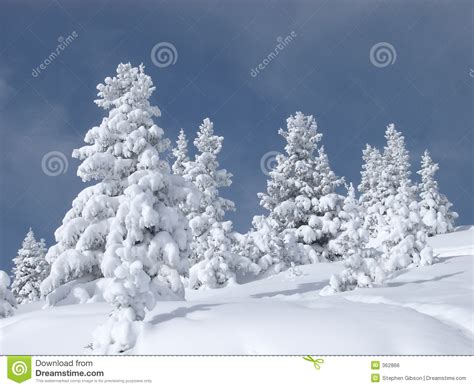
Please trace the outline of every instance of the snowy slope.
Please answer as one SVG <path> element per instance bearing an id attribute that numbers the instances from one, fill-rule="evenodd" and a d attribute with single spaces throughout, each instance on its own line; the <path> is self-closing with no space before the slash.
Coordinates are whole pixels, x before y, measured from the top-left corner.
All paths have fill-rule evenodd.
<path id="1" fill-rule="evenodd" d="M 268 278 L 218 290 L 200 291 L 187 291 L 185 302 L 161 302 L 148 316 L 133 354 L 473 354 L 473 285 L 474 229 L 464 227 L 451 234 L 439 236 L 429 239 L 438 257 L 433 266 L 401 271 L 384 286 L 322 297 L 317 293 L 326 285 L 331 274 L 341 270 L 340 264 L 317 264 L 298 267 L 301 272 L 299 276 L 284 273 Z M 106 319 L 109 307 L 104 303 L 64 306 L 43 310 L 40 303 L 21 306 L 14 317 L 0 320 L 0 354 L 82 354 L 86 352 L 85 346 L 90 343 L 92 330 Z"/>

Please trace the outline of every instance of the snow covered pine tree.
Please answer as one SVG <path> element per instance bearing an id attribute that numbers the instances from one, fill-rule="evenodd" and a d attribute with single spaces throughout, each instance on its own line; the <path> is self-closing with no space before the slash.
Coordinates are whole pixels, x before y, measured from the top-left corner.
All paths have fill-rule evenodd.
<path id="1" fill-rule="evenodd" d="M 341 259 L 340 254 L 332 250 L 329 242 L 337 237 L 340 232 L 341 222 L 338 215 L 342 209 L 344 197 L 336 193 L 336 189 L 343 183 L 343 179 L 336 176 L 330 167 L 327 155 L 322 147 L 317 148 L 323 134 L 317 133 L 317 125 L 313 116 L 306 116 L 298 111 L 294 116 L 290 116 L 287 120 L 287 130 L 280 129 L 279 134 L 283 136 L 287 143 L 285 147 L 286 154 L 277 155 L 276 160 L 277 164 L 269 174 L 271 179 L 267 181 L 267 192 L 258 194 L 261 200 L 260 204 L 269 211 L 270 223 L 284 239 L 292 233 L 296 234 L 298 245 L 293 244 L 294 252 L 287 257 L 293 256 L 291 260 L 296 264 L 303 264 L 321 261 L 332 261 Z M 302 247 L 305 254 L 300 254 Z"/>
<path id="2" fill-rule="evenodd" d="M 358 189 L 361 194 L 359 200 L 365 211 L 364 226 L 374 238 L 377 234 L 377 218 L 380 204 L 383 198 L 381 198 L 382 193 L 378 191 L 378 187 L 381 177 L 383 164 L 382 156 L 379 150 L 372 146 L 367 144 L 365 150 L 363 150 L 363 156 L 362 158 L 365 163 L 363 164 L 361 174 L 361 182 L 358 187 Z"/>
<path id="3" fill-rule="evenodd" d="M 18 303 L 22 304 L 24 303 L 36 301 L 41 299 L 40 284 L 49 275 L 49 265 L 45 259 L 45 255 L 47 250 L 43 239 L 37 241 L 31 228 L 30 229 L 22 243 L 22 247 L 18 250 L 18 254 L 13 260 L 14 265 L 13 270 L 14 278 L 12 284 L 11 289 Z"/>
<path id="4" fill-rule="evenodd" d="M 214 134 L 214 125 L 207 117 L 201 125 L 194 141 L 198 153 L 193 160 L 189 160 L 187 153 L 187 143 L 184 133 L 180 133 L 176 147 L 173 151 L 176 160 L 173 166 L 173 172 L 182 174 L 184 178 L 195 186 L 200 194 L 199 204 L 193 208 L 185 207 L 183 209 L 189 221 L 193 236 L 191 247 L 189 282 L 189 288 L 218 288 L 236 282 L 236 272 L 240 270 L 257 272 L 258 268 L 248 259 L 237 254 L 233 248 L 235 244 L 231 221 L 224 221 L 225 213 L 230 210 L 236 210 L 233 202 L 219 196 L 219 188 L 230 186 L 232 175 L 224 169 L 219 169 L 218 156 L 221 151 L 224 138 Z"/>
<path id="5" fill-rule="evenodd" d="M 289 231 L 285 231 L 281 233 L 277 232 L 278 226 L 271 218 L 262 215 L 260 216 L 254 216 L 252 222 L 252 229 L 243 235 L 238 235 L 238 244 L 236 247 L 240 255 L 248 258 L 259 267 L 260 272 L 270 275 L 278 273 L 286 269 L 295 263 L 304 262 L 304 258 L 301 257 L 304 253 L 300 243 L 298 245 L 296 233 Z"/>
<path id="6" fill-rule="evenodd" d="M 434 163 L 431 158 L 429 152 L 425 149 L 421 162 L 421 169 L 417 172 L 421 177 L 421 182 L 418 187 L 420 199 L 420 210 L 422 219 L 427 228 L 427 232 L 429 236 L 451 232 L 454 230 L 455 220 L 459 215 L 450 209 L 452 205 L 445 195 L 441 194 L 438 189 L 438 183 L 434 177 L 439 168 L 438 164 Z"/>
<path id="7" fill-rule="evenodd" d="M 177 175 L 181 175 L 182 176 L 185 172 L 185 163 L 189 162 L 188 149 L 187 147 L 188 143 L 185 133 L 183 129 L 181 129 L 176 143 L 176 147 L 172 149 L 172 153 L 175 159 L 176 159 L 172 166 L 172 172 Z"/>
<path id="8" fill-rule="evenodd" d="M 396 130 L 394 125 L 390 124 L 386 130 L 385 136 L 387 144 L 382 155 L 375 147 L 367 145 L 363 153 L 364 162 L 359 189 L 362 193 L 360 200 L 360 207 L 356 204 L 354 191 L 351 186 L 344 205 L 344 211 L 341 215 L 345 231 L 341 234 L 342 244 L 337 239 L 333 242 L 347 255 L 344 262 L 346 269 L 339 275 L 333 275 L 328 286 L 321 291 L 322 296 L 336 292 L 350 290 L 356 287 L 366 287 L 374 283 L 378 283 L 395 271 L 406 267 L 431 264 L 433 260 L 432 248 L 427 243 L 427 230 L 422 220 L 420 203 L 416 201 L 416 187 L 411 183 L 409 157 L 402 134 Z M 434 187 L 430 178 L 434 173 L 430 160 L 425 159 L 424 188 Z M 356 232 L 365 229 L 370 230 L 373 240 L 374 249 L 365 249 L 369 237 Z"/>
<path id="9" fill-rule="evenodd" d="M 410 181 L 410 173 L 409 154 L 405 147 L 404 136 L 396 130 L 394 125 L 390 124 L 387 128 L 385 135 L 387 142 L 383 155 L 380 179 L 377 188 L 377 197 L 382 199 L 376 206 L 377 224 L 377 239 L 381 253 L 381 258 L 384 270 L 390 273 L 398 269 L 405 268 L 412 265 L 424 265 L 431 264 L 433 259 L 432 250 L 427 244 L 427 236 L 426 229 L 421 219 L 420 206 L 416 199 L 416 188 Z"/>
<path id="10" fill-rule="evenodd" d="M 355 193 L 354 186 L 350 184 L 347 195 L 344 201 L 343 209 L 340 214 L 342 232 L 337 239 L 332 241 L 333 249 L 338 252 L 344 259 L 343 263 L 346 268 L 338 275 L 333 275 L 330 280 L 329 285 L 322 289 L 320 295 L 328 295 L 338 292 L 348 291 L 357 288 L 371 287 L 373 283 L 378 284 L 383 283 L 384 277 L 384 272 L 377 259 L 379 255 L 376 250 L 367 248 L 367 244 L 369 240 L 369 231 L 364 228 L 364 214 L 365 208 L 360 205 Z"/>
<path id="11" fill-rule="evenodd" d="M 151 310 L 159 299 L 183 299 L 184 291 L 180 276 L 186 273 L 191 235 L 186 218 L 179 208 L 179 204 L 186 201 L 195 202 L 195 190 L 183 177 L 171 174 L 169 164 L 159 156 L 169 148 L 170 141 L 164 137 L 164 131 L 153 123 L 153 116 L 159 116 L 159 108 L 150 105 L 148 100 L 155 88 L 150 77 L 144 74 L 141 68 L 127 68 L 127 74 L 118 73 L 118 77 L 107 81 L 103 91 L 104 95 L 115 95 L 113 103 L 123 115 L 115 122 L 116 128 L 122 128 L 126 134 L 125 141 L 118 149 L 129 156 L 134 154 L 134 159 L 123 163 L 129 166 L 126 172 L 134 171 L 122 186 L 127 186 L 119 200 L 117 212 L 110 225 L 110 230 L 106 240 L 106 250 L 100 265 L 103 274 L 111 280 L 104 294 L 104 298 L 113 305 L 113 310 L 107 322 L 94 331 L 93 350 L 98 353 L 109 354 L 124 352 L 134 346 L 138 330 L 147 310 Z M 123 78 L 132 81 L 133 85 L 125 94 L 119 93 Z"/>
<path id="12" fill-rule="evenodd" d="M 203 259 L 190 268 L 189 286 L 192 288 L 218 288 L 237 283 L 237 273 L 239 270 L 243 273 L 249 272 L 256 274 L 261 270 L 256 264 L 252 263 L 250 259 L 235 252 L 234 247 L 236 243 L 232 231 L 232 221 L 214 222 L 208 231 L 206 238 L 206 243 L 207 247 L 204 253 Z"/>
<path id="13" fill-rule="evenodd" d="M 235 210 L 235 206 L 233 202 L 219 196 L 219 188 L 231 186 L 231 174 L 224 169 L 219 169 L 219 164 L 217 158 L 222 148 L 223 137 L 215 135 L 213 124 L 207 117 L 200 126 L 197 136 L 194 142 L 198 152 L 194 159 L 183 163 L 184 170 L 183 175 L 186 180 L 194 184 L 199 191 L 201 195 L 199 206 L 197 209 L 193 209 L 187 212 L 187 216 L 190 221 L 190 225 L 193 232 L 193 238 L 191 260 L 192 265 L 204 259 L 204 254 L 207 249 L 207 235 L 210 229 L 215 222 L 219 222 L 223 220 L 226 212 Z"/>
<path id="14" fill-rule="evenodd" d="M 151 78 L 144 73 L 144 66 L 134 67 L 129 64 L 118 64 L 116 77 L 107 77 L 104 84 L 97 85 L 99 99 L 94 101 L 99 107 L 109 110 L 108 117 L 104 118 L 99 126 L 94 127 L 86 133 L 85 142 L 89 144 L 73 151 L 73 156 L 82 160 L 77 173 L 85 182 L 93 180 L 100 181 L 94 185 L 84 189 L 73 202 L 72 207 L 64 217 L 62 226 L 57 229 L 55 233 L 57 244 L 51 247 L 45 257 L 51 265 L 51 273 L 41 286 L 42 293 L 46 295 L 49 303 L 53 305 L 70 294 L 80 295 L 79 301 L 84 302 L 91 298 L 99 301 L 106 285 L 93 281 L 103 277 L 100 267 L 111 223 L 116 214 L 120 197 L 129 183 L 127 178 L 137 170 L 144 157 L 143 150 L 148 140 L 162 151 L 168 146 L 168 141 L 161 140 L 162 130 L 152 124 L 152 117 L 161 115 L 159 108 L 150 105 L 148 98 L 153 90 Z M 75 287 L 75 293 L 70 291 Z"/>
<path id="15" fill-rule="evenodd" d="M 5 271 L 0 271 L 0 318 L 4 318 L 13 315 L 14 311 L 14 307 L 16 306 L 16 301 L 12 293 L 8 288 L 10 284 L 10 279 Z"/>

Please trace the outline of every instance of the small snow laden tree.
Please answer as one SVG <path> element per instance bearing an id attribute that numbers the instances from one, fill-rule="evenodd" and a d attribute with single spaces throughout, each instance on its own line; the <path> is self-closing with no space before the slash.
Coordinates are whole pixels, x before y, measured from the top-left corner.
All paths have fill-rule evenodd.
<path id="1" fill-rule="evenodd" d="M 134 91 L 142 100 L 142 105 L 134 109 L 134 116 L 138 122 L 142 123 L 134 137 L 134 152 L 137 157 L 136 171 L 127 178 L 127 187 L 120 199 L 116 215 L 111 223 L 109 233 L 106 240 L 106 248 L 101 264 L 101 270 L 105 277 L 111 280 L 104 294 L 105 300 L 112 304 L 113 310 L 107 322 L 94 331 L 93 348 L 95 352 L 105 354 L 121 353 L 133 347 L 140 327 L 139 322 L 143 320 L 147 310 L 152 310 L 158 300 L 184 299 L 184 290 L 181 278 L 188 270 L 188 260 L 191 235 L 187 219 L 180 209 L 180 203 L 196 203 L 196 190 L 183 177 L 173 174 L 167 162 L 161 158 L 162 153 L 168 150 L 169 142 L 164 136 L 164 131 L 153 124 L 152 117 L 158 108 L 149 106 L 146 100 L 154 89 L 146 77 Z"/>
<path id="2" fill-rule="evenodd" d="M 153 124 L 153 117 L 161 116 L 160 109 L 150 104 L 149 99 L 155 88 L 150 77 L 144 73 L 144 66 L 134 67 L 129 64 L 119 64 L 116 76 L 106 78 L 104 83 L 97 86 L 99 99 L 94 102 L 100 107 L 109 111 L 99 126 L 94 127 L 88 131 L 84 140 L 88 145 L 73 151 L 73 157 L 82 160 L 77 173 L 84 182 L 99 181 L 95 185 L 85 188 L 73 202 L 72 209 L 68 211 L 63 220 L 62 226 L 55 231 L 56 244 L 49 249 L 46 258 L 51 265 L 51 273 L 41 285 L 42 294 L 49 294 L 65 283 L 70 282 L 76 279 L 85 282 L 103 277 L 100 266 L 106 243 L 106 238 L 109 233 L 110 225 L 116 214 L 120 198 L 128 184 L 128 177 L 144 163 L 143 159 L 148 155 L 144 150 L 151 144 L 160 151 L 169 147 L 169 141 L 162 139 L 162 129 Z"/>
<path id="3" fill-rule="evenodd" d="M 421 182 L 418 187 L 420 199 L 420 211 L 423 222 L 426 226 L 428 235 L 429 236 L 451 232 L 454 230 L 455 221 L 459 214 L 449 209 L 453 206 L 445 195 L 441 194 L 438 189 L 438 184 L 434 176 L 439 169 L 438 164 L 433 162 L 428 151 L 425 149 L 421 162 L 421 169 L 417 172 L 421 177 Z"/>
<path id="4" fill-rule="evenodd" d="M 381 252 L 381 262 L 384 270 L 388 273 L 411 266 L 430 265 L 433 261 L 433 252 L 431 247 L 427 243 L 427 237 L 426 229 L 422 221 L 420 211 L 420 206 L 416 199 L 416 188 L 408 182 L 404 182 L 398 189 L 396 193 L 390 195 L 384 200 L 382 205 L 385 210 L 384 216 L 378 224 L 378 235 L 377 239 L 380 244 L 379 249 Z"/>
<path id="5" fill-rule="evenodd" d="M 0 271 L 0 318 L 8 317 L 14 314 L 14 309 L 16 306 L 16 302 L 15 298 L 12 293 L 8 288 L 10 285 L 10 279 L 8 275 L 4 271 Z"/>
<path id="6" fill-rule="evenodd" d="M 340 255 L 332 251 L 328 243 L 338 235 L 341 224 L 338 214 L 342 209 L 344 197 L 336 193 L 336 189 L 343 184 L 343 179 L 336 176 L 330 167 L 327 155 L 322 147 L 317 147 L 322 135 L 317 132 L 317 125 L 313 116 L 306 116 L 298 111 L 294 116 L 290 116 L 287 120 L 287 130 L 280 129 L 279 133 L 286 141 L 285 149 L 286 154 L 277 155 L 275 168 L 269 173 L 270 178 L 267 182 L 267 193 L 258 193 L 260 200 L 260 204 L 269 211 L 272 226 L 279 233 L 294 231 L 297 237 L 297 242 L 305 247 L 306 254 L 295 257 L 292 261 L 296 264 L 303 264 L 327 260 L 331 261 L 341 259 Z"/>
<path id="7" fill-rule="evenodd" d="M 252 223 L 252 229 L 243 235 L 236 246 L 240 255 L 248 258 L 259 267 L 259 272 L 269 275 L 275 274 L 289 268 L 292 264 L 296 263 L 304 262 L 306 253 L 303 246 L 297 242 L 298 237 L 294 230 L 288 230 L 281 233 L 277 232 L 278 227 L 271 218 L 264 216 L 254 216 Z"/>
<path id="8" fill-rule="evenodd" d="M 361 205 L 356 197 L 354 188 L 351 183 L 348 188 L 348 193 L 344 200 L 343 210 L 339 214 L 341 221 L 341 227 L 342 231 L 336 240 L 331 241 L 332 249 L 340 254 L 344 258 L 343 262 L 345 269 L 339 274 L 333 275 L 330 279 L 329 285 L 322 289 L 320 295 L 329 295 L 338 292 L 350 291 L 356 288 L 361 288 L 372 287 L 373 284 L 379 284 L 383 282 L 385 275 L 383 270 L 378 261 L 378 254 L 376 250 L 367 248 L 367 244 L 369 240 L 369 233 L 364 226 L 364 216 L 365 208 Z"/>
<path id="9" fill-rule="evenodd" d="M 31 228 L 30 229 L 22 243 L 22 247 L 18 250 L 18 254 L 13 260 L 14 265 L 13 270 L 14 278 L 12 284 L 11 289 L 16 298 L 17 302 L 21 304 L 36 301 L 41 299 L 40 284 L 46 278 L 49 273 L 49 265 L 45 259 L 45 255 L 47 250 L 44 239 L 37 241 Z"/>
<path id="10" fill-rule="evenodd" d="M 172 153 L 175 159 L 175 161 L 172 166 L 172 172 L 177 175 L 184 175 L 186 169 L 185 164 L 189 162 L 188 149 L 188 141 L 186 137 L 185 133 L 183 129 L 181 129 L 176 143 L 176 147 L 172 149 Z"/>
<path id="11" fill-rule="evenodd" d="M 261 270 L 258 266 L 250 261 L 250 259 L 235 252 L 234 247 L 236 243 L 232 238 L 232 224 L 229 220 L 224 222 L 216 222 L 209 230 L 206 237 L 207 250 L 204 253 L 204 258 L 193 266 L 190 270 L 189 283 L 189 287 L 195 289 L 200 288 L 204 289 L 209 288 L 219 288 L 237 283 L 236 272 L 239 270 L 256 274 Z"/>

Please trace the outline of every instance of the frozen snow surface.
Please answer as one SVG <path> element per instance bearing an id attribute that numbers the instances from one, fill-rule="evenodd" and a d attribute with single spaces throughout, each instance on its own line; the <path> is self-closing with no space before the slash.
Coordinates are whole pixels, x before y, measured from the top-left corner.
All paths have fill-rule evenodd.
<path id="1" fill-rule="evenodd" d="M 320 296 L 319 292 L 327 283 L 332 273 L 339 273 L 343 266 L 339 263 L 322 263 L 300 266 L 274 276 L 214 290 L 186 290 L 186 301 L 159 302 L 147 315 L 135 347 L 125 354 L 383 354 L 388 355 L 429 354 L 474 354 L 473 319 L 474 296 L 473 291 L 474 227 L 459 227 L 456 232 L 429 238 L 436 257 L 434 265 L 400 271 L 383 286 L 346 292 L 328 296 Z M 93 330 L 106 319 L 111 307 L 105 303 L 93 303 L 43 308 L 43 301 L 20 305 L 14 316 L 0 320 L 0 354 L 88 354 Z"/>

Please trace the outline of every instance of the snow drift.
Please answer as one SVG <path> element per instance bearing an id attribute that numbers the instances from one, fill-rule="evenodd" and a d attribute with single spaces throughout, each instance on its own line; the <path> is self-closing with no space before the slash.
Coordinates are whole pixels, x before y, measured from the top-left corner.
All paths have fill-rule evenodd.
<path id="1" fill-rule="evenodd" d="M 186 290 L 186 301 L 173 301 L 159 302 L 140 325 L 141 330 L 135 348 L 124 354 L 400 354 L 474 354 L 473 341 L 473 289 L 474 229 L 464 227 L 453 233 L 433 237 L 428 240 L 434 249 L 435 263 L 430 266 L 400 271 L 383 286 L 346 292 L 324 297 L 318 294 L 333 273 L 340 273 L 342 263 L 320 263 L 300 266 L 270 277 L 221 289 L 201 290 Z M 43 309 L 42 301 L 19 306 L 16 315 L 0 320 L 0 354 L 88 354 L 92 330 L 106 319 L 111 307 L 105 303 L 92 303 L 59 306 Z"/>

